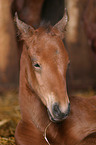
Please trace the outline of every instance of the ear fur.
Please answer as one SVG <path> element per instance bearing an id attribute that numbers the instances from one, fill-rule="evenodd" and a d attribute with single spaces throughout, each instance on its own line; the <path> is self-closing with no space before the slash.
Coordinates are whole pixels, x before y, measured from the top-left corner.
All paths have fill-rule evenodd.
<path id="1" fill-rule="evenodd" d="M 33 34 L 34 32 L 34 28 L 30 26 L 27 24 L 26 24 L 19 19 L 16 11 L 15 15 L 15 19 L 16 25 L 23 38 L 25 38 Z"/>
<path id="2" fill-rule="evenodd" d="M 69 18 L 68 17 L 68 13 L 66 8 L 65 7 L 65 12 L 63 17 L 59 22 L 54 25 L 53 30 L 54 28 L 57 29 L 59 32 L 59 34 L 62 39 L 64 38 L 64 32 L 66 28 Z"/>

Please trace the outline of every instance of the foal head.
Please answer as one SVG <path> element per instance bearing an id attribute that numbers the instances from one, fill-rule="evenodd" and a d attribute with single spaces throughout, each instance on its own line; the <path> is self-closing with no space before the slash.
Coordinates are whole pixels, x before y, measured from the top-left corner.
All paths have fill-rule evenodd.
<path id="1" fill-rule="evenodd" d="M 26 70 L 27 74 L 28 78 L 27 76 L 28 85 L 30 85 L 30 88 L 33 89 L 38 96 L 41 100 L 43 104 L 47 107 L 49 116 L 52 121 L 60 121 L 64 119 L 68 116 L 70 108 L 69 101 L 67 93 L 66 84 L 66 74 L 67 66 L 69 62 L 68 54 L 67 53 L 63 43 L 62 40 L 64 36 L 64 29 L 66 25 L 67 21 L 67 16 L 66 12 L 64 16 L 53 28 L 52 26 L 48 26 L 46 27 L 42 26 L 35 30 L 35 29 L 24 23 L 16 17 L 16 21 L 18 29 L 20 30 L 22 39 L 24 40 L 24 44 L 26 48 L 26 56 L 27 54 L 29 58 L 27 64 L 29 67 L 30 65 L 30 69 Z"/>

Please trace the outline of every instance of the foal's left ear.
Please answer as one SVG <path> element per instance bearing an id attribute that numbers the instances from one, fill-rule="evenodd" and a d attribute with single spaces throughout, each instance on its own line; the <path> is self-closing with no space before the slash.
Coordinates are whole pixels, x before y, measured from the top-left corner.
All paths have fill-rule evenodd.
<path id="1" fill-rule="evenodd" d="M 54 28 L 58 29 L 59 33 L 59 35 L 61 38 L 62 40 L 64 37 L 64 32 L 66 29 L 66 28 L 68 21 L 68 13 L 66 7 L 65 10 L 63 18 L 59 21 L 59 22 L 54 25 L 53 30 Z"/>
<path id="2" fill-rule="evenodd" d="M 15 20 L 17 27 L 19 30 L 21 34 L 23 39 L 27 37 L 32 35 L 34 32 L 34 28 L 33 28 L 27 24 L 26 24 L 20 20 L 19 19 L 16 11 L 15 16 Z"/>

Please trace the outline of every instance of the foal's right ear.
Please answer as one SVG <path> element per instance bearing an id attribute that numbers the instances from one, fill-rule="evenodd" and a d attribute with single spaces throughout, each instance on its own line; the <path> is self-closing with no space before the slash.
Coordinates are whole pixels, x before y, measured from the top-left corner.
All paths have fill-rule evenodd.
<path id="1" fill-rule="evenodd" d="M 27 24 L 26 24 L 20 20 L 19 19 L 16 11 L 15 16 L 15 20 L 17 27 L 19 30 L 23 38 L 23 39 L 27 37 L 32 35 L 34 32 L 34 28 L 33 28 Z"/>

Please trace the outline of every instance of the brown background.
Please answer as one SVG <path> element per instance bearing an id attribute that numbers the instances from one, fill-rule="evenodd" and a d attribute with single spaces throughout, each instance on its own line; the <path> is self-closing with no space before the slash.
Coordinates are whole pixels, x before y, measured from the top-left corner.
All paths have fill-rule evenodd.
<path id="1" fill-rule="evenodd" d="M 40 4 L 38 9 L 37 6 L 38 0 L 25 0 L 0 0 L 0 7 L 1 5 L 0 12 L 0 90 L 18 88 L 19 76 L 19 66 L 20 54 L 22 49 L 22 45 L 16 37 L 17 36 L 16 32 L 16 28 L 14 22 L 14 15 L 17 10 L 19 17 L 19 18 L 28 24 L 35 26 L 33 27 L 38 27 L 39 23 L 43 20 L 47 22 L 49 22 L 53 25 L 59 20 L 62 18 L 64 11 L 65 3 L 64 5 L 64 0 L 39 0 Z M 82 90 L 87 89 L 96 89 L 96 0 L 66 0 L 66 6 L 68 10 L 69 16 L 69 21 L 64 42 L 69 54 L 71 64 L 68 70 L 67 77 L 67 82 L 69 91 L 73 90 L 82 89 Z"/>

